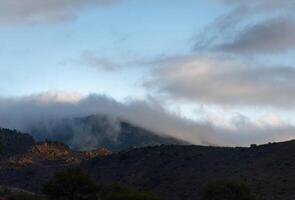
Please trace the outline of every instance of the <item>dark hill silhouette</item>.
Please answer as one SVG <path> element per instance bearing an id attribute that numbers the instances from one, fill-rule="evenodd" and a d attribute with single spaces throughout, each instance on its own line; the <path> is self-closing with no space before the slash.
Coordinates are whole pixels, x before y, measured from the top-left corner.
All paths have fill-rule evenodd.
<path id="1" fill-rule="evenodd" d="M 10 156 L 15 155 L 22 154 L 29 151 L 34 144 L 35 144 L 35 140 L 34 139 L 31 135 L 27 134 L 20 133 L 18 132 L 19 131 L 0 128 L 0 152 L 2 157 L 5 156 Z"/>
<path id="2" fill-rule="evenodd" d="M 80 167 L 86 170 L 99 182 L 121 182 L 135 187 L 140 190 L 151 191 L 159 195 L 164 199 L 180 200 L 184 199 L 193 200 L 201 200 L 201 189 L 208 183 L 221 180 L 230 180 L 239 181 L 247 183 L 258 196 L 258 200 L 295 200 L 295 141 L 287 141 L 289 142 L 267 144 L 258 146 L 253 145 L 251 148 L 235 148 L 219 147 L 163 145 L 151 147 L 139 148 L 131 149 L 104 156 L 100 156 L 83 160 L 78 163 L 74 162 L 61 165 L 57 163 L 30 164 L 24 167 L 19 167 L 4 165 L 0 165 L 0 184 L 25 189 L 32 191 L 40 191 L 44 183 L 53 175 L 55 171 L 67 167 Z"/>
<path id="3" fill-rule="evenodd" d="M 121 181 L 142 188 L 152 191 L 168 199 L 200 199 L 202 187 L 206 184 L 218 180 L 235 180 L 245 182 L 249 184 L 262 200 L 291 200 L 295 198 L 295 178 L 294 174 L 295 162 L 295 141 L 281 143 L 264 145 L 250 148 L 229 148 L 213 147 L 191 146 L 162 146 L 138 149 L 113 155 L 106 158 L 97 158 L 84 165 L 91 173 L 95 175 L 96 179 L 106 181 L 112 180 Z"/>

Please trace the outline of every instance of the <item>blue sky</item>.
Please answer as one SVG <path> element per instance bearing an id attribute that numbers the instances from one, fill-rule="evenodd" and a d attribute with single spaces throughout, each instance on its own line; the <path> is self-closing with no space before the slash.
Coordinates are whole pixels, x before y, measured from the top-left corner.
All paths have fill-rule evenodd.
<path id="1" fill-rule="evenodd" d="M 295 26 L 294 3 L 289 0 L 172 0 L 53 0 L 44 1 L 36 0 L 1 0 L 0 5 L 0 82 L 0 125 L 15 119 L 1 119 L 9 109 L 13 112 L 29 102 L 35 112 L 44 113 L 51 109 L 38 110 L 33 102 L 57 103 L 76 103 L 76 109 L 82 113 L 88 113 L 90 105 L 87 105 L 87 112 L 78 106 L 93 102 L 93 95 L 99 97 L 95 104 L 116 101 L 126 117 L 136 122 L 138 113 L 143 114 L 149 118 L 138 122 L 141 126 L 161 132 L 173 133 L 179 137 L 200 142 L 202 138 L 209 144 L 215 143 L 225 145 L 243 145 L 255 142 L 279 141 L 294 138 L 295 128 L 294 106 L 295 92 Z M 147 125 L 148 119 L 156 118 L 161 115 L 158 126 L 153 122 Z M 9 100 L 17 104 L 8 105 Z"/>
<path id="2" fill-rule="evenodd" d="M 191 50 L 190 41 L 196 33 L 213 20 L 224 10 L 213 3 L 207 3 L 203 1 L 186 1 L 185 5 L 182 1 L 153 1 L 124 1 L 112 6 L 86 10 L 80 13 L 75 20 L 63 23 L 50 23 L 7 25 L 0 28 L 0 72 L 6 76 L 0 80 L 1 94 L 5 96 L 19 96 L 51 90 L 71 90 L 80 92 L 84 94 L 91 93 L 106 93 L 111 96 L 120 97 L 143 95 L 144 91 L 139 87 L 139 83 L 146 74 L 146 69 L 139 65 L 127 70 L 111 73 L 97 70 L 79 62 L 81 55 L 86 51 L 117 63 L 153 59 L 165 55 L 185 54 Z"/>

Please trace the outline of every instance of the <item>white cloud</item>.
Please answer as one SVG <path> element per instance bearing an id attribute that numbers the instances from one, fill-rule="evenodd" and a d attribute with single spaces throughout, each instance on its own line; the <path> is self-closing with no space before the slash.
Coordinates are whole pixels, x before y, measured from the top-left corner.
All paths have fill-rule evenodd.
<path id="1" fill-rule="evenodd" d="M 251 106 L 289 108 L 294 108 L 293 102 L 295 91 L 295 68 L 286 66 L 275 66 L 269 67 L 248 63 L 248 64 L 237 61 L 230 61 L 226 59 L 221 59 L 216 57 L 196 56 L 189 56 L 187 57 L 166 59 L 166 61 L 161 61 L 160 68 L 156 68 L 153 73 L 152 78 L 144 84 L 146 88 L 153 89 L 159 94 L 164 94 L 177 99 L 185 99 L 193 102 L 206 104 L 223 105 Z"/>
<path id="2" fill-rule="evenodd" d="M 34 96 L 34 95 L 29 98 L 34 99 L 43 103 L 50 103 L 54 102 L 61 103 L 75 103 L 80 101 L 81 99 L 82 101 L 82 96 L 80 93 L 74 92 L 62 91 L 64 92 L 58 91 L 53 90 L 46 93 L 39 94 Z"/>

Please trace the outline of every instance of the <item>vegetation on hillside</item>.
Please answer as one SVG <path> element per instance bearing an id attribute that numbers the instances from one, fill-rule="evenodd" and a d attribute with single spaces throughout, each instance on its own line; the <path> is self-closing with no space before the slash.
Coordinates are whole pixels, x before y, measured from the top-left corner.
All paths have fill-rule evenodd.
<path id="1" fill-rule="evenodd" d="M 95 200 L 97 196 L 96 193 L 97 189 L 97 185 L 95 181 L 90 178 L 83 170 L 79 169 L 67 169 L 56 173 L 54 177 L 46 184 L 43 191 L 46 196 L 47 196 L 48 200 Z"/>
<path id="2" fill-rule="evenodd" d="M 58 172 L 52 177 L 44 187 L 43 194 L 39 194 L 39 195 L 21 190 L 1 188 L 0 193 L 0 198 L 4 196 L 8 200 L 160 200 L 160 198 L 149 192 L 138 191 L 131 187 L 118 183 L 97 183 L 84 171 L 81 169 L 69 168 Z M 247 184 L 233 181 L 219 181 L 207 184 L 203 189 L 203 200 L 257 200 Z"/>
<path id="3" fill-rule="evenodd" d="M 244 183 L 232 181 L 220 181 L 216 182 L 207 184 L 204 188 L 203 196 L 204 200 L 256 200 L 256 198 L 254 194 L 250 190 L 249 186 Z"/>
<path id="4" fill-rule="evenodd" d="M 56 173 L 54 177 L 46 184 L 43 191 L 48 200 L 98 200 L 96 199 L 105 200 L 160 200 L 154 194 L 146 192 L 139 192 L 134 189 L 121 184 L 116 183 L 108 184 L 98 184 L 84 171 L 80 169 L 66 169 Z"/>

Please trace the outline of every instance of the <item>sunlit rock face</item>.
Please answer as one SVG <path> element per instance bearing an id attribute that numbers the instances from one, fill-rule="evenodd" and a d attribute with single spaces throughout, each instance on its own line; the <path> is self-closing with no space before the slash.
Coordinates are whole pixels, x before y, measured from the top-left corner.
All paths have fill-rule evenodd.
<path id="1" fill-rule="evenodd" d="M 40 142 L 39 143 L 35 142 L 34 138 L 28 134 L 19 133 L 19 132 L 6 129 L 0 129 L 0 140 L 1 156 L 0 165 L 8 167 L 22 167 L 34 165 L 44 166 L 51 165 L 55 166 L 60 165 L 77 164 L 83 161 L 85 161 L 98 156 L 107 156 L 113 153 L 105 148 L 99 148 L 89 151 L 75 151 L 71 150 L 69 146 L 61 142 L 48 141 Z"/>
<path id="2" fill-rule="evenodd" d="M 95 157 L 102 156 L 107 156 L 112 154 L 112 152 L 106 149 L 102 148 L 97 149 L 89 151 L 74 151 L 69 148 L 66 144 L 59 142 L 44 141 L 46 142 L 39 143 L 33 146 L 31 150 L 28 153 L 18 156 L 11 157 L 7 162 L 8 165 L 12 167 L 22 167 L 34 165 L 43 166 L 65 166 L 73 164 L 78 164 L 84 161 L 86 161 Z"/>

